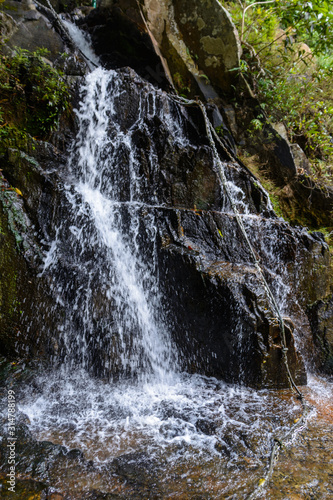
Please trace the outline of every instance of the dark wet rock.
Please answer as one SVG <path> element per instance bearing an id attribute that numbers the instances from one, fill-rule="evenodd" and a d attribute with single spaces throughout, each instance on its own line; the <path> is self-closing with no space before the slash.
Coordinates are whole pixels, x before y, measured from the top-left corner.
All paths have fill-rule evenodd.
<path id="1" fill-rule="evenodd" d="M 116 458 L 112 461 L 111 465 L 119 476 L 121 476 L 131 483 L 142 485 L 146 485 L 151 484 L 152 476 L 157 465 L 154 459 L 144 452 L 138 452 L 136 453 L 129 453 Z"/>
<path id="2" fill-rule="evenodd" d="M 316 302 L 308 308 L 308 314 L 312 329 L 314 339 L 319 351 L 319 362 L 323 371 L 330 375 L 333 375 L 333 294 L 324 299 Z"/>
<path id="3" fill-rule="evenodd" d="M 75 54 L 73 55 L 59 56 L 54 62 L 54 68 L 63 72 L 69 77 L 81 77 L 87 74 L 87 67 L 85 61 L 81 60 Z"/>
<path id="4" fill-rule="evenodd" d="M 34 498 L 42 499 L 79 498 L 84 498 L 79 495 L 73 497 L 66 492 L 67 485 L 61 484 L 56 489 L 53 485 L 59 483 L 59 478 L 64 478 L 68 475 L 73 475 L 77 477 L 82 474 L 94 474 L 95 471 L 84 458 L 82 452 L 78 450 L 67 450 L 65 447 L 45 441 L 36 441 L 31 434 L 26 425 L 16 419 L 16 438 L 15 447 L 16 461 L 15 465 L 17 498 L 30 498 L 30 495 L 35 494 Z M 7 434 L 4 432 L 4 438 L 0 443 L 0 451 L 3 464 L 7 464 L 8 453 L 7 440 Z M 6 466 L 1 468 L 0 477 L 0 487 L 2 487 L 3 498 L 7 498 L 6 494 L 12 492 L 7 492 L 6 475 L 7 470 Z"/>
<path id="5" fill-rule="evenodd" d="M 250 261 L 247 248 L 239 237 L 237 225 L 233 217 L 220 214 L 199 214 L 189 211 L 163 213 L 160 219 L 162 239 L 161 262 L 161 285 L 164 289 L 170 305 L 173 336 L 181 349 L 184 366 L 187 370 L 221 377 L 231 381 L 237 380 L 259 386 L 263 385 L 286 386 L 287 379 L 281 360 L 281 343 L 278 326 L 273 314 L 260 278 Z M 286 321 L 286 331 L 289 363 L 293 370 L 293 374 L 300 385 L 306 382 L 304 366 L 300 354 L 295 351 L 293 336 L 293 326 Z M 294 255 L 286 253 L 285 259 L 291 263 Z M 277 230 L 281 239 L 280 223 L 277 223 Z M 280 245 L 284 250 L 284 241 Z M 267 276 L 268 281 L 273 278 Z"/>
<path id="6" fill-rule="evenodd" d="M 1 498 L 10 500 L 14 498 L 17 499 L 29 498 L 33 498 L 37 500 L 43 500 L 51 497 L 45 497 L 44 493 L 46 489 L 46 484 L 41 481 L 37 481 L 33 479 L 16 479 L 15 489 L 15 493 L 8 490 L 9 485 L 7 482 L 8 478 L 5 473 L 0 472 L 0 486 Z"/>
<path id="7" fill-rule="evenodd" d="M 268 500 L 282 500 L 286 498 L 319 498 L 327 500 L 332 497 L 333 493 L 332 480 L 332 451 L 333 447 L 332 436 L 333 427 L 330 421 L 324 422 L 309 422 L 306 430 L 301 433 L 290 447 L 285 447 L 282 449 L 279 461 L 275 468 L 273 475 L 265 495 Z"/>
<path id="8" fill-rule="evenodd" d="M 91 11 L 88 16 L 78 21 L 79 26 L 88 31 L 90 35 L 93 47 L 95 52 L 100 58 L 104 66 L 110 69 L 120 68 L 128 65 L 143 77 L 162 88 L 171 88 L 161 60 L 155 49 L 139 10 L 138 5 L 134 0 L 130 0 L 122 2 L 115 0 L 111 0 L 107 5 Z"/>
<path id="9" fill-rule="evenodd" d="M 280 193 L 281 205 L 289 214 L 291 220 L 300 221 L 305 221 L 311 227 L 317 228 L 324 227 L 333 228 L 332 222 L 333 200 L 333 188 L 327 184 L 326 186 L 315 182 L 309 175 L 303 173 L 284 186 Z"/>
<path id="10" fill-rule="evenodd" d="M 7 280 L 1 280 L 0 285 L 1 314 L 0 323 L 2 354 L 9 357 L 36 356 L 44 357 L 46 346 L 52 339 L 45 340 L 41 333 L 41 326 L 47 318 L 45 314 L 53 300 L 47 297 L 46 291 L 50 284 L 39 275 L 44 256 L 55 234 L 54 220 L 56 208 L 61 202 L 57 173 L 65 161 L 59 150 L 48 143 L 35 141 L 31 138 L 30 147 L 26 151 L 10 147 L 1 159 L 3 189 L 0 194 L 1 231 L 0 238 L 0 258 L 1 274 L 7 276 Z"/>
<path id="11" fill-rule="evenodd" d="M 22 204 L 16 199 L 17 195 L 13 193 L 11 198 L 5 196 L 3 191 L 4 198 L 0 204 L 0 270 L 2 278 L 6 275 L 6 279 L 1 279 L 0 284 L 0 346 L 2 354 L 10 357 L 27 355 L 30 343 L 32 345 L 35 339 L 35 333 L 31 333 L 28 339 L 26 335 L 25 315 L 23 309 L 32 307 L 33 297 L 35 293 L 34 282 L 36 275 L 34 268 L 35 259 L 39 257 L 39 251 L 38 244 L 32 236 L 31 223 L 22 209 Z"/>
<path id="12" fill-rule="evenodd" d="M 50 216 L 53 210 L 49 208 L 55 204 L 55 178 L 52 179 L 52 155 L 49 155 L 46 168 L 49 170 L 47 174 L 39 163 L 36 158 L 37 154 L 33 157 L 18 149 L 9 148 L 2 164 L 4 174 L 10 183 L 21 191 L 25 207 L 36 226 L 39 222 L 41 234 L 40 238 L 46 237 L 50 234 L 52 230 L 50 226 Z M 61 161 L 59 155 L 55 154 L 54 160 L 58 160 L 57 167 Z M 51 146 L 45 143 L 50 152 Z"/>
<path id="13" fill-rule="evenodd" d="M 199 419 L 198 419 L 195 425 L 198 431 L 204 433 L 202 434 L 210 435 L 214 435 L 216 432 L 217 428 L 217 424 L 214 422 L 209 420 Z"/>

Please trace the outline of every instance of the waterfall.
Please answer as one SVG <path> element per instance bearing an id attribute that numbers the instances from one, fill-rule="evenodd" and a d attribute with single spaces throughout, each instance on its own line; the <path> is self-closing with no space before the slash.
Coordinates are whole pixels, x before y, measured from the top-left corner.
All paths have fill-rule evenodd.
<path id="1" fill-rule="evenodd" d="M 126 87 L 124 74 L 98 68 L 87 76 L 81 88 L 81 100 L 77 110 L 77 135 L 69 155 L 67 172 L 64 179 L 64 202 L 60 210 L 56 237 L 45 258 L 42 274 L 50 277 L 50 291 L 55 300 L 53 316 L 60 315 L 59 330 L 53 332 L 58 347 L 52 372 L 37 378 L 33 386 L 26 388 L 19 409 L 28 416 L 30 429 L 36 437 L 84 450 L 86 457 L 102 462 L 119 455 L 145 449 L 152 454 L 178 446 L 188 446 L 198 450 L 203 460 L 221 459 L 221 450 L 225 450 L 229 461 L 236 464 L 239 456 L 233 447 L 243 429 L 253 427 L 259 435 L 254 435 L 258 447 L 268 453 L 267 439 L 280 425 L 280 421 L 257 421 L 264 401 L 266 409 L 275 405 L 273 397 L 244 387 L 229 385 L 214 378 L 180 373 L 179 355 L 170 335 L 170 318 L 161 293 L 157 251 L 158 239 L 155 210 L 165 208 L 158 205 L 158 154 L 153 140 L 146 145 L 144 162 L 139 147 L 141 129 L 153 135 L 156 121 L 162 124 L 168 135 L 167 142 L 179 148 L 186 148 L 189 142 L 179 105 L 163 93 L 148 85 L 145 93 L 138 91 L 136 100 L 125 121 L 122 116 Z M 243 208 L 243 200 L 239 195 L 239 202 Z"/>
<path id="2" fill-rule="evenodd" d="M 69 158 L 69 174 L 66 192 L 69 209 L 69 220 L 64 221 L 57 229 L 57 239 L 47 255 L 43 272 L 53 275 L 53 288 L 58 302 L 66 302 L 67 313 L 57 338 L 63 352 L 65 366 L 77 366 L 104 375 L 117 374 L 140 377 L 143 381 L 152 376 L 161 381 L 169 374 L 177 371 L 177 351 L 171 341 L 160 297 L 156 251 L 156 237 L 157 231 L 153 213 L 143 213 L 142 201 L 145 195 L 140 162 L 137 157 L 133 137 L 143 124 L 142 116 L 149 114 L 151 107 L 149 100 L 142 103 L 129 130 L 122 130 L 118 122 L 119 106 L 124 90 L 117 72 L 99 69 L 88 75 L 82 89 L 82 100 L 77 111 L 78 133 Z M 63 262 L 70 259 L 70 266 L 63 267 Z"/>
<path id="3" fill-rule="evenodd" d="M 182 356 L 172 336 L 173 320 L 163 291 L 159 251 L 163 243 L 161 218 L 171 206 L 180 228 L 174 239 L 183 242 L 181 217 L 199 217 L 196 211 L 185 210 L 182 215 L 173 207 L 170 195 L 164 195 L 163 174 L 160 169 L 160 149 L 179 149 L 188 158 L 201 151 L 191 141 L 191 133 L 200 142 L 200 133 L 182 107 L 171 97 L 146 83 L 130 70 L 110 71 L 98 68 L 87 75 L 81 87 L 80 103 L 75 111 L 77 133 L 68 156 L 67 168 L 61 173 L 62 201 L 58 210 L 54 241 L 50 244 L 41 273 L 50 282 L 50 294 L 54 301 L 50 317 L 56 318 L 51 332 L 49 323 L 45 324 L 46 336 L 52 337 L 52 368 L 22 388 L 18 409 L 28 417 L 29 428 L 35 438 L 83 451 L 85 459 L 93 461 L 94 467 L 112 483 L 104 468 L 116 457 L 137 460 L 141 453 L 152 461 L 164 463 L 164 479 L 169 466 L 177 475 L 179 467 L 183 472 L 211 470 L 219 477 L 228 476 L 228 482 L 210 497 L 217 498 L 225 492 L 243 491 L 244 477 L 239 476 L 238 467 L 243 460 L 262 475 L 270 452 L 270 440 L 287 432 L 288 424 L 299 416 L 299 405 L 291 398 L 282 406 L 278 395 L 223 382 L 212 377 L 182 372 Z M 235 168 L 227 173 L 228 187 L 256 246 L 260 248 L 266 262 L 270 263 L 277 296 L 283 307 L 288 290 L 278 276 L 281 267 L 274 244 L 278 239 L 278 229 L 269 220 L 256 216 L 243 187 L 237 185 L 238 174 Z M 238 240 L 233 237 L 234 220 L 229 200 L 218 192 L 220 216 L 226 216 L 222 239 L 230 238 L 227 254 L 237 253 Z M 230 334 L 240 356 L 246 340 L 235 306 L 233 329 Z M 94 61 L 80 32 L 67 24 L 81 50 Z M 211 265 L 207 240 L 207 254 L 200 265 Z M 249 473 L 250 488 L 257 479 L 252 469 Z M 128 104 L 126 92 L 129 87 L 133 101 Z M 237 372 L 246 377 L 241 365 Z M 180 329 L 179 336 L 190 333 Z M 164 143 L 157 146 L 162 134 Z"/>
<path id="4" fill-rule="evenodd" d="M 70 36 L 76 47 L 78 47 L 81 52 L 85 57 L 90 68 L 92 70 L 100 65 L 99 59 L 94 52 L 91 47 L 90 38 L 88 34 L 83 32 L 74 24 L 64 18 L 60 20 L 67 30 Z"/>
<path id="5" fill-rule="evenodd" d="M 161 293 L 157 251 L 158 235 L 154 209 L 162 209 L 157 194 L 159 156 L 153 141 L 146 145 L 144 163 L 138 145 L 142 128 L 151 135 L 157 119 L 169 136 L 167 141 L 181 148 L 186 148 L 189 142 L 179 105 L 163 93 L 148 85 L 145 93 L 138 91 L 137 100 L 125 121 L 122 116 L 126 85 L 124 74 L 99 68 L 87 76 L 81 88 L 81 100 L 77 110 L 77 134 L 70 153 L 64 181 L 64 205 L 61 209 L 55 238 L 45 258 L 42 274 L 50 277 L 50 291 L 55 298 L 54 315 L 60 314 L 62 320 L 54 336 L 59 347 L 54 359 L 54 370 L 36 379 L 33 387 L 26 388 L 19 408 L 28 416 L 31 430 L 39 439 L 47 439 L 71 448 L 77 447 L 85 452 L 86 457 L 103 462 L 113 457 L 143 449 L 152 454 L 178 446 L 188 446 L 198 450 L 203 460 L 220 459 L 224 449 L 229 463 L 237 463 L 239 454 L 234 447 L 244 429 L 253 427 L 257 447 L 265 453 L 269 452 L 268 439 L 282 423 L 278 418 L 273 422 L 258 418 L 262 408 L 275 408 L 276 403 L 270 395 L 202 376 L 182 373 L 179 367 L 179 355 L 170 335 L 170 318 Z M 243 199 L 235 187 L 240 207 L 244 208 Z M 297 406 L 291 405 L 291 413 L 297 412 Z M 241 453 L 252 453 L 241 448 Z"/>

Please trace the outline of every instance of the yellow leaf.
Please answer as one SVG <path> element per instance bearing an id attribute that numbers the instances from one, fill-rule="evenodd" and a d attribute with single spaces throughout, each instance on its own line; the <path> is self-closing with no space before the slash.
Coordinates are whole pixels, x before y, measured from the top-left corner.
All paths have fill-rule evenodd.
<path id="1" fill-rule="evenodd" d="M 295 425 L 299 420 L 299 418 L 296 418 L 294 421 Z"/>
<path id="2" fill-rule="evenodd" d="M 263 478 L 262 477 L 259 481 L 259 486 L 263 485 L 265 483 L 265 479 Z"/>
<path id="3" fill-rule="evenodd" d="M 23 196 L 22 192 L 17 188 L 14 188 L 15 191 L 18 195 Z"/>
<path id="4" fill-rule="evenodd" d="M 220 229 L 218 229 L 219 234 L 221 237 L 222 239 L 223 237 L 223 235 Z"/>

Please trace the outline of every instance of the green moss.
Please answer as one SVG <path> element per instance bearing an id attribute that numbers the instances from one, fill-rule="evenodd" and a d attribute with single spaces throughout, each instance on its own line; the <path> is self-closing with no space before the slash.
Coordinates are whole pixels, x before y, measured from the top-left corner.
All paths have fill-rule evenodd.
<path id="1" fill-rule="evenodd" d="M 5 104 L 0 107 L 0 139 L 3 144 L 2 148 L 8 147 L 8 143 L 26 142 L 28 134 L 42 138 L 47 138 L 51 131 L 57 128 L 59 119 L 62 114 L 70 110 L 70 96 L 69 89 L 63 78 L 63 74 L 50 66 L 43 58 L 47 53 L 44 48 L 33 52 L 17 48 L 14 57 L 3 56 L 0 60 L 0 102 Z"/>
<path id="2" fill-rule="evenodd" d="M 25 232 L 27 229 L 26 222 L 22 211 L 16 205 L 17 196 L 18 196 L 16 192 L 9 189 L 2 189 L 0 192 L 0 201 L 7 218 L 7 227 L 15 238 L 16 246 L 17 250 L 28 250 L 27 245 L 22 236 L 22 232 Z M 3 229 L 3 222 L 2 227 Z"/>
<path id="3" fill-rule="evenodd" d="M 288 216 L 283 209 L 280 199 L 280 188 L 276 186 L 274 182 L 268 175 L 265 171 L 260 168 L 259 160 L 256 155 L 251 157 L 245 154 L 246 155 L 240 155 L 240 158 L 243 162 L 255 176 L 259 179 L 262 186 L 268 193 L 273 206 L 274 210 L 278 216 L 284 218 L 286 221 L 291 222 L 290 218 Z"/>
<path id="4" fill-rule="evenodd" d="M 2 209 L 0 207 L 0 223 L 1 231 L 0 238 L 1 242 L 0 249 L 0 272 L 3 279 L 0 280 L 0 345 L 6 352 L 10 351 L 9 345 L 11 336 L 15 330 L 15 325 L 17 322 L 17 312 L 19 308 L 19 300 L 17 290 L 17 273 L 14 250 L 13 251 L 12 237 L 8 229 L 6 217 Z"/>
<path id="5" fill-rule="evenodd" d="M 173 81 L 177 91 L 180 95 L 187 98 L 190 95 L 191 91 L 191 84 L 189 80 L 185 82 L 183 77 L 182 76 L 179 72 L 176 72 L 173 76 Z"/>
<path id="6" fill-rule="evenodd" d="M 33 139 L 28 135 L 26 131 L 20 129 L 14 125 L 8 124 L 0 128 L 0 154 L 4 154 L 8 148 L 17 148 L 23 150 L 28 150 L 29 146 L 29 140 Z"/>

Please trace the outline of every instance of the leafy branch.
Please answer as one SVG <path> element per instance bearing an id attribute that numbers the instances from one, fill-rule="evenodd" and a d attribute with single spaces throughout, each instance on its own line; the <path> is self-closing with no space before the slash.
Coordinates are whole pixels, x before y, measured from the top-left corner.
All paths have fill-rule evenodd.
<path id="1" fill-rule="evenodd" d="M 240 41 L 243 42 L 244 32 L 245 19 L 245 15 L 248 9 L 252 8 L 257 5 L 262 4 L 268 4 L 273 3 L 276 1 L 274 0 L 270 0 L 255 2 L 250 4 L 246 6 L 246 3 L 241 1 L 242 0 L 238 0 L 238 2 L 240 5 L 242 9 L 242 19 L 240 37 Z"/>

